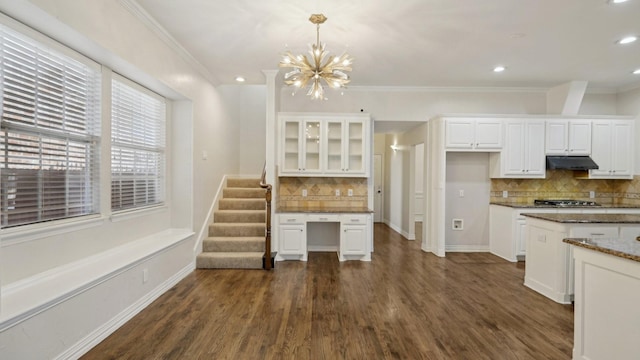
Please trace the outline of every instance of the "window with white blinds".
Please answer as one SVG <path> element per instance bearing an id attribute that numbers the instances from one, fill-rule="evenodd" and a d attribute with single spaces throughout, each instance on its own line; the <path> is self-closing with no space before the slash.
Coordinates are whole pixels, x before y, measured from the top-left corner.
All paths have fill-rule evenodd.
<path id="1" fill-rule="evenodd" d="M 165 99 L 119 76 L 114 76 L 112 83 L 111 155 L 111 209 L 115 211 L 136 208 L 163 203 L 165 198 L 164 180 L 165 172 Z"/>
<path id="2" fill-rule="evenodd" d="M 1 227 L 7 227 L 90 214 L 99 213 L 99 164 L 101 75 L 99 66 L 89 60 L 81 61 L 60 52 L 0 24 L 0 96 L 1 124 L 0 133 Z"/>

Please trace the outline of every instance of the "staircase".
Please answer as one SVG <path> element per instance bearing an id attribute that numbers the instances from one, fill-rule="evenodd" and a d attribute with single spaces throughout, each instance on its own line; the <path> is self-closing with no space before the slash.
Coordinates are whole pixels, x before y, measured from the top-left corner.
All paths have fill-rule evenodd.
<path id="1" fill-rule="evenodd" d="M 197 268 L 206 269 L 238 268 L 245 269 L 262 269 L 265 249 L 266 213 L 265 190 L 260 187 L 260 179 L 227 179 L 227 184 L 223 191 L 223 197 L 219 200 L 218 209 L 214 213 L 214 221 L 209 227 L 209 236 L 203 242 L 203 252 L 197 256 L 196 263 Z"/>

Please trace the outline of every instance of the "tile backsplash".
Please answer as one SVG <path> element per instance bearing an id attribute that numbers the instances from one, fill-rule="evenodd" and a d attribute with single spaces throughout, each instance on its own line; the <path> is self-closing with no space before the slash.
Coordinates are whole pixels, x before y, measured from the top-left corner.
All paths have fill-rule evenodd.
<path id="1" fill-rule="evenodd" d="M 317 177 L 280 177 L 278 180 L 278 193 L 277 206 L 288 207 L 324 207 L 328 208 L 361 207 L 367 207 L 368 199 L 367 178 Z M 353 190 L 353 196 L 348 196 L 348 189 Z M 307 196 L 303 198 L 302 194 L 303 190 L 307 190 Z M 340 196 L 336 196 L 336 190 L 340 190 Z"/>
<path id="2" fill-rule="evenodd" d="M 593 200 L 599 203 L 609 205 L 640 205 L 640 176 L 636 176 L 631 180 L 580 179 L 575 177 L 574 171 L 562 170 L 547 170 L 546 179 L 491 179 L 491 202 L 533 203 L 534 199 L 562 199 Z M 594 199 L 589 198 L 592 190 L 596 194 Z M 508 198 L 503 198 L 503 191 L 508 191 Z"/>

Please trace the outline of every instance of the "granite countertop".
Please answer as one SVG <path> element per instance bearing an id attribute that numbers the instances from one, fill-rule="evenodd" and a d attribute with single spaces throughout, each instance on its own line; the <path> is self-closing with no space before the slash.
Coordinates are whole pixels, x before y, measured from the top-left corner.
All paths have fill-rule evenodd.
<path id="1" fill-rule="evenodd" d="M 277 213 L 373 213 L 372 210 L 365 207 L 320 207 L 291 206 L 287 207 L 278 207 L 276 210 Z"/>
<path id="2" fill-rule="evenodd" d="M 640 262 L 640 241 L 630 239 L 604 238 L 600 239 L 588 238 L 564 238 L 563 242 L 573 245 L 616 256 Z"/>
<path id="3" fill-rule="evenodd" d="M 571 213 L 558 214 L 556 213 L 550 214 L 538 213 L 540 214 L 526 213 L 522 213 L 523 216 L 560 223 L 595 223 L 618 224 L 640 224 L 640 214 L 593 214 Z"/>
<path id="4" fill-rule="evenodd" d="M 516 208 L 524 208 L 541 209 L 545 208 L 554 209 L 570 209 L 574 208 L 579 209 L 597 209 L 601 208 L 608 209 L 640 209 L 640 206 L 634 205 L 622 205 L 602 204 L 595 206 L 565 206 L 543 205 L 537 205 L 530 202 L 490 202 L 491 205 L 496 205 L 509 207 Z"/>

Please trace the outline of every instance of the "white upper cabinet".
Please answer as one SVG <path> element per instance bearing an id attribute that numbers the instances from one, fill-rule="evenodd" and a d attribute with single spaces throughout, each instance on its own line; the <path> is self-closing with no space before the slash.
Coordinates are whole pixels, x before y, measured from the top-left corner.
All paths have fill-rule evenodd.
<path id="1" fill-rule="evenodd" d="M 312 174 L 321 172 L 321 159 L 320 155 L 321 139 L 321 124 L 319 120 L 303 119 L 292 119 L 283 119 L 281 129 L 281 158 L 280 171 L 284 173 L 301 173 Z"/>
<path id="2" fill-rule="evenodd" d="M 634 144 L 633 140 L 634 132 L 634 122 L 630 120 L 593 120 L 592 151 L 591 157 L 600 168 L 589 171 L 589 178 L 616 179 L 631 179 L 633 176 L 633 162 Z"/>
<path id="3" fill-rule="evenodd" d="M 445 138 L 447 151 L 500 151 L 503 145 L 502 140 L 502 131 L 503 123 L 501 119 L 490 119 L 458 118 L 449 118 L 444 121 L 446 121 Z"/>
<path id="4" fill-rule="evenodd" d="M 329 120 L 325 122 L 326 130 L 325 174 L 337 175 L 362 174 L 366 174 L 366 161 L 364 156 L 366 152 L 365 143 L 367 124 L 360 119 L 351 119 L 347 120 Z"/>
<path id="5" fill-rule="evenodd" d="M 279 174 L 285 176 L 329 176 L 356 177 L 368 177 L 369 171 L 369 150 L 371 143 L 370 124 L 370 117 L 362 115 L 290 114 L 280 114 L 279 119 L 280 123 L 279 162 Z"/>
<path id="6" fill-rule="evenodd" d="M 555 119 L 546 121 L 546 155 L 591 155 L 591 120 L 567 119 Z"/>
<path id="7" fill-rule="evenodd" d="M 500 153 L 491 155 L 491 177 L 498 178 L 544 178 L 546 173 L 544 140 L 545 136 L 545 120 L 540 120 L 510 119 L 505 121 L 505 136 L 504 147 Z"/>

